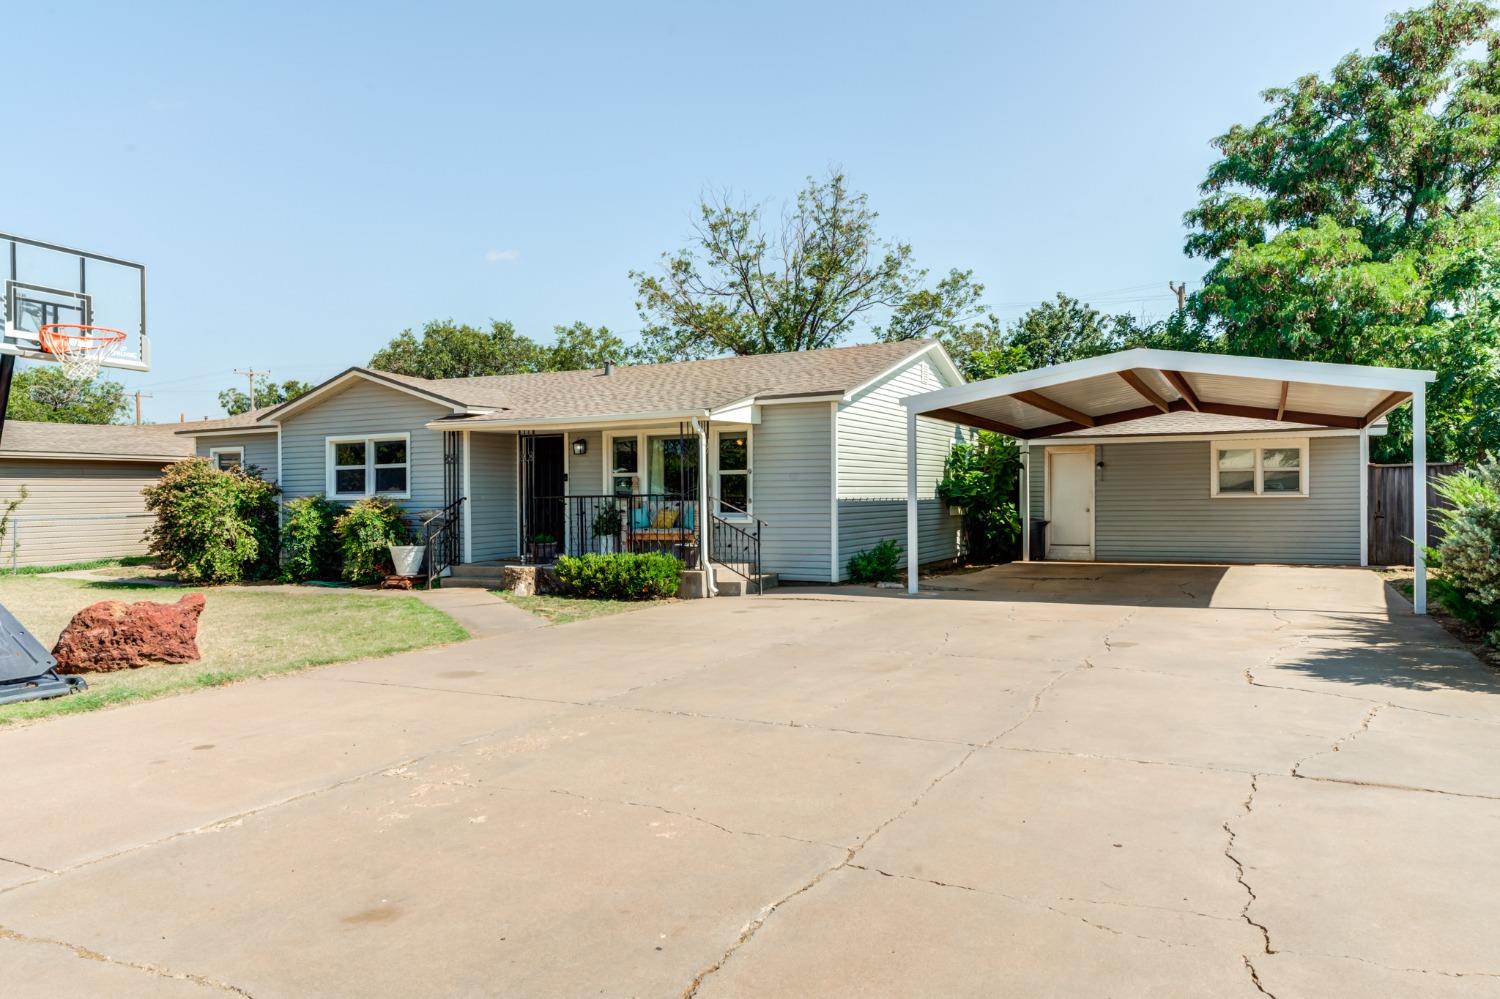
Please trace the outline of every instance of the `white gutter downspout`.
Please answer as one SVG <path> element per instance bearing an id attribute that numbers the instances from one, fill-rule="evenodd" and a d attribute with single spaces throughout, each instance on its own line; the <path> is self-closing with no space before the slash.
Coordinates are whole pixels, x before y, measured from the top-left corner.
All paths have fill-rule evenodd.
<path id="1" fill-rule="evenodd" d="M 698 437 L 699 443 L 699 514 L 698 521 L 699 543 L 699 566 L 705 573 L 706 592 L 708 596 L 718 596 L 715 575 L 708 553 L 708 521 L 709 515 L 707 481 L 707 434 L 696 415 L 689 420 Z"/>

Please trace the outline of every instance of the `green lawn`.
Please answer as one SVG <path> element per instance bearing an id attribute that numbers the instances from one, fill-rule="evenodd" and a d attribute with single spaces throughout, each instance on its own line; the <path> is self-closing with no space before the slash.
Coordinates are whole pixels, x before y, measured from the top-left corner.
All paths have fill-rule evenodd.
<path id="1" fill-rule="evenodd" d="M 360 658 L 386 655 L 468 638 L 466 631 L 448 616 L 412 597 L 332 590 L 290 590 L 249 587 L 191 588 L 123 585 L 111 582 L 24 576 L 0 577 L 0 601 L 49 648 L 76 611 L 97 600 L 174 602 L 188 592 L 204 592 L 207 601 L 199 629 L 200 662 L 85 675 L 90 688 L 82 694 L 0 707 L 0 726 L 45 716 L 78 712 L 256 677 Z"/>
<path id="2" fill-rule="evenodd" d="M 504 600 L 545 620 L 550 624 L 560 625 L 588 619 L 644 609 L 676 601 L 670 599 L 635 601 L 623 601 L 579 598 L 555 595 L 519 596 L 507 591 L 491 591 Z"/>

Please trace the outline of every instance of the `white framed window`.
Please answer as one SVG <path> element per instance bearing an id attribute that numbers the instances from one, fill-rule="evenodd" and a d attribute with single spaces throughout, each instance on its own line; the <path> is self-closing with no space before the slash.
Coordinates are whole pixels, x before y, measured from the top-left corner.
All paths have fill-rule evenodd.
<path id="1" fill-rule="evenodd" d="M 355 499 L 377 495 L 400 499 L 410 498 L 410 434 L 403 433 L 360 437 L 331 437 L 326 439 L 327 452 L 326 465 L 327 469 L 326 494 L 333 499 Z"/>
<path id="2" fill-rule="evenodd" d="M 211 463 L 219 470 L 226 471 L 236 468 L 242 468 L 244 461 L 243 447 L 225 447 L 223 448 L 211 448 L 209 455 Z"/>
<path id="3" fill-rule="evenodd" d="M 1309 496 L 1309 438 L 1279 438 L 1251 440 L 1216 440 L 1210 442 L 1210 470 L 1211 496 L 1218 498 L 1303 497 Z"/>
<path id="4" fill-rule="evenodd" d="M 717 498 L 720 515 L 732 518 L 748 516 L 751 509 L 750 470 L 751 438 L 749 428 L 738 430 L 721 430 L 717 432 L 716 449 Z"/>

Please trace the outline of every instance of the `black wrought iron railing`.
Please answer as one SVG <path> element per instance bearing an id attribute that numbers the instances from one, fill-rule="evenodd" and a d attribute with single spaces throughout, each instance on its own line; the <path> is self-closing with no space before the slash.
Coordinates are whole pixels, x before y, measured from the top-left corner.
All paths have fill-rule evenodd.
<path id="1" fill-rule="evenodd" d="M 762 591 L 761 556 L 761 538 L 763 522 L 753 517 L 746 511 L 723 500 L 711 500 L 711 505 L 719 512 L 712 515 L 709 534 L 709 559 L 718 565 L 745 578 L 747 585 L 753 582 L 758 596 Z M 722 514 L 736 516 L 734 520 L 726 519 Z"/>
<path id="2" fill-rule="evenodd" d="M 425 551 L 425 571 L 427 588 L 431 588 L 434 580 L 441 577 L 451 566 L 462 563 L 462 505 L 466 499 L 460 497 L 422 523 L 422 529 Z"/>
<path id="3" fill-rule="evenodd" d="M 664 552 L 676 556 L 688 566 L 695 566 L 698 559 L 699 536 L 698 503 L 694 500 L 666 494 L 638 495 L 577 495 L 556 499 L 565 505 L 566 514 L 561 537 L 542 535 L 543 540 L 532 539 L 529 552 L 534 561 L 549 561 L 558 554 L 580 555 L 590 553 L 635 552 Z"/>

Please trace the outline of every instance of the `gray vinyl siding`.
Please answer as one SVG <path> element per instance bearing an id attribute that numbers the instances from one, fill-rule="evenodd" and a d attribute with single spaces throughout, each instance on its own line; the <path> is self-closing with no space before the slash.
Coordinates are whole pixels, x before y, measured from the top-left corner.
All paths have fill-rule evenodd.
<path id="1" fill-rule="evenodd" d="M 0 459 L 0 503 L 17 498 L 23 485 L 30 495 L 15 512 L 10 531 L 0 547 L 0 567 L 23 566 L 53 565 L 146 553 L 144 533 L 153 520 L 146 511 L 142 489 L 157 482 L 163 465 L 159 462 Z"/>
<path id="2" fill-rule="evenodd" d="M 322 493 L 326 490 L 326 438 L 331 437 L 410 433 L 409 497 L 394 500 L 414 515 L 422 511 L 440 509 L 445 505 L 442 433 L 424 427 L 428 421 L 451 414 L 449 409 L 397 390 L 359 380 L 345 390 L 309 408 L 296 412 L 282 422 L 282 487 L 285 499 Z"/>
<path id="3" fill-rule="evenodd" d="M 928 356 L 924 356 L 841 406 L 838 413 L 839 579 L 848 579 L 847 567 L 850 556 L 888 538 L 901 543 L 905 565 L 907 472 L 906 449 L 906 411 L 902 399 L 951 385 Z M 949 516 L 945 505 L 934 498 L 936 485 L 941 479 L 952 445 L 969 439 L 967 430 L 947 422 L 918 418 L 919 553 L 921 563 L 950 559 L 957 555 L 961 518 Z"/>
<path id="4" fill-rule="evenodd" d="M 258 466 L 265 481 L 275 482 L 277 475 L 277 436 L 273 433 L 209 436 L 195 438 L 196 455 L 209 459 L 212 450 L 238 447 L 243 449 L 244 463 L 248 466 Z"/>
<path id="5" fill-rule="evenodd" d="M 603 495 L 607 493 L 603 478 L 605 461 L 602 431 L 598 430 L 571 431 L 567 439 L 568 482 L 567 493 L 573 496 L 588 496 Z M 572 448 L 578 440 L 586 441 L 587 453 L 581 456 L 572 454 Z"/>
<path id="6" fill-rule="evenodd" d="M 1360 559 L 1359 489 L 1360 473 L 1357 437 L 1311 437 L 1309 444 L 1309 497 L 1211 498 L 1209 441 L 1186 441 L 1101 445 L 1097 451 L 1095 519 L 1096 559 L 1108 561 L 1181 561 L 1357 564 Z M 1033 516 L 1042 517 L 1044 491 L 1042 448 L 1033 448 L 1036 473 L 1032 482 Z"/>
<path id="7" fill-rule="evenodd" d="M 517 436 L 513 433 L 476 432 L 470 432 L 469 452 L 471 465 L 469 474 L 471 549 L 475 561 L 515 557 L 519 554 L 516 491 L 516 470 Z"/>
<path id="8" fill-rule="evenodd" d="M 762 544 L 763 570 L 776 573 L 785 580 L 828 582 L 831 570 L 833 476 L 832 405 L 825 403 L 769 405 L 762 408 L 762 422 L 753 429 L 753 499 L 755 516 L 765 522 Z"/>

